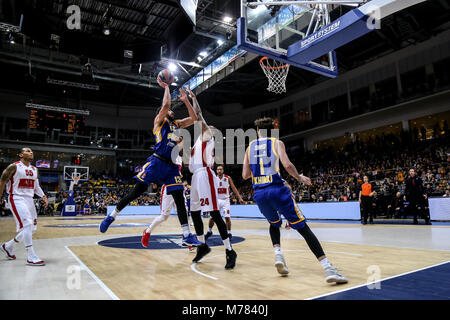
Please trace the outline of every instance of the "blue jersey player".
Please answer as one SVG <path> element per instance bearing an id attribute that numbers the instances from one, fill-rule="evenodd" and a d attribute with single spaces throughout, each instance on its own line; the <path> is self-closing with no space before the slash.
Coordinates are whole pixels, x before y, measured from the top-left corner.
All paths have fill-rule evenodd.
<path id="1" fill-rule="evenodd" d="M 104 233 L 115 219 L 121 210 L 134 200 L 147 191 L 148 187 L 154 183 L 166 186 L 167 191 L 174 199 L 177 210 L 177 214 L 183 231 L 183 244 L 193 246 L 197 246 L 201 244 L 194 235 L 190 233 L 184 195 L 184 188 L 178 165 L 174 162 L 179 153 L 177 144 L 181 139 L 178 133 L 178 128 L 185 128 L 190 126 L 198 119 L 183 88 L 180 89 L 180 100 L 184 102 L 188 110 L 189 117 L 179 120 L 174 120 L 174 112 L 170 110 L 171 100 L 169 85 L 163 82 L 158 78 L 159 85 L 164 88 L 164 94 L 163 103 L 154 120 L 153 132 L 156 142 L 153 155 L 148 158 L 140 173 L 134 177 L 137 181 L 136 185 L 130 193 L 120 200 L 114 211 L 104 219 L 100 226 L 100 231 Z"/>
<path id="2" fill-rule="evenodd" d="M 327 283 L 348 283 L 347 279 L 339 273 L 328 261 L 320 243 L 307 224 L 305 218 L 296 203 L 289 188 L 284 182 L 279 171 L 279 165 L 280 161 L 288 173 L 298 181 L 307 185 L 311 184 L 310 179 L 300 174 L 287 156 L 283 142 L 275 138 L 269 138 L 265 133 L 273 128 L 273 118 L 263 118 L 255 121 L 259 137 L 249 143 L 244 160 L 242 176 L 244 180 L 252 178 L 254 193 L 253 199 L 270 224 L 269 231 L 275 252 L 275 265 L 278 271 L 284 277 L 289 273 L 280 245 L 280 228 L 282 223 L 281 214 L 287 219 L 291 227 L 300 233 L 325 270 Z"/>

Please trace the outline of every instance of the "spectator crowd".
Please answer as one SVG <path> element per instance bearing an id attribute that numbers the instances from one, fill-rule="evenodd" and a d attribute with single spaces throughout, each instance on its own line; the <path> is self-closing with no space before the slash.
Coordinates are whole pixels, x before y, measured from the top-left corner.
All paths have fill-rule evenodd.
<path id="1" fill-rule="evenodd" d="M 281 173 L 291 187 L 297 202 L 325 202 L 358 201 L 364 175 L 368 177 L 373 189 L 372 203 L 374 216 L 383 216 L 388 218 L 408 216 L 409 202 L 405 193 L 405 182 L 409 175 L 409 169 L 414 169 L 424 186 L 423 193 L 430 197 L 450 197 L 450 135 L 447 127 L 431 139 L 421 139 L 424 135 L 414 130 L 410 133 L 404 132 L 400 135 L 383 134 L 363 142 L 357 138 L 352 142 L 340 148 L 333 147 L 307 152 L 295 147 L 295 143 L 286 142 L 287 151 L 291 160 L 300 171 L 312 180 L 312 186 L 301 185 L 291 177 L 282 169 Z M 134 187 L 134 179 L 130 176 L 126 178 L 99 175 L 90 177 L 88 181 L 81 182 L 74 188 L 74 197 L 78 212 L 106 214 L 107 205 L 114 205 Z M 227 165 L 224 172 L 231 176 L 243 199 L 249 203 L 253 203 L 251 181 L 243 181 L 241 177 L 242 165 Z M 154 191 L 146 193 L 134 201 L 130 205 L 160 205 L 160 188 L 154 185 Z M 66 191 L 57 192 L 52 209 L 60 213 L 63 204 L 68 195 Z M 1 215 L 7 212 L 4 199 L 1 200 Z M 190 174 L 187 168 L 183 168 L 184 179 L 189 180 Z M 238 204 L 237 198 L 232 192 L 231 200 L 233 204 Z"/>

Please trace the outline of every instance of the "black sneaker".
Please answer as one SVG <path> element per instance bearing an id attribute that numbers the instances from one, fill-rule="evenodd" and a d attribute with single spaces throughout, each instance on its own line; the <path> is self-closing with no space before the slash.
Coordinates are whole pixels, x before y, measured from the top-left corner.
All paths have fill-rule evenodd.
<path id="1" fill-rule="evenodd" d="M 209 239 L 208 238 L 212 236 L 213 233 L 209 231 L 205 234 L 205 241 Z"/>
<path id="2" fill-rule="evenodd" d="M 192 261 L 196 263 L 196 262 L 200 261 L 203 257 L 207 255 L 211 250 L 207 244 L 201 244 L 201 245 L 197 247 L 197 253 L 195 257 Z"/>
<path id="3" fill-rule="evenodd" d="M 230 232 L 228 235 L 229 240 L 231 241 L 232 239 L 232 235 Z"/>
<path id="4" fill-rule="evenodd" d="M 226 260 L 227 262 L 225 266 L 225 269 L 229 270 L 234 268 L 235 267 L 237 255 L 236 253 L 233 249 L 231 250 L 226 250 Z"/>

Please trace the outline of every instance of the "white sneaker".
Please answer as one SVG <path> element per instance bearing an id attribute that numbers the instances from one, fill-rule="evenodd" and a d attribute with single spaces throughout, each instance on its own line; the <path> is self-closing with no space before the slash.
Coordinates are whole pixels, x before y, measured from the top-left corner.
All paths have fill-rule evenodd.
<path id="1" fill-rule="evenodd" d="M 348 279 L 344 276 L 339 273 L 333 266 L 331 266 L 326 269 L 325 270 L 326 278 L 326 282 L 329 283 L 343 284 L 348 282 Z"/>
<path id="2" fill-rule="evenodd" d="M 16 257 L 13 252 L 13 248 L 12 247 L 10 248 L 6 247 L 6 245 L 5 243 L 1 245 L 1 251 L 6 255 L 9 260 L 15 260 L 16 258 Z"/>
<path id="3" fill-rule="evenodd" d="M 287 276 L 289 272 L 286 263 L 282 254 L 276 254 L 275 257 L 275 265 L 279 274 L 281 274 L 281 276 Z"/>
<path id="4" fill-rule="evenodd" d="M 29 257 L 27 261 L 27 265 L 36 266 L 44 266 L 45 264 L 45 262 L 36 256 L 32 257 Z"/>

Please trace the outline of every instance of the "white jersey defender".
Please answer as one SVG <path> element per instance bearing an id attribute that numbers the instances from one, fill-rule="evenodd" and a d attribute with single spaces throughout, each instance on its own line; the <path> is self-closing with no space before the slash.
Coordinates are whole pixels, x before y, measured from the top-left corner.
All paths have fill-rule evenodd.
<path id="1" fill-rule="evenodd" d="M 26 226 L 33 225 L 35 230 L 37 216 L 36 209 L 33 198 L 35 194 L 41 197 L 45 194 L 44 193 L 39 185 L 37 168 L 31 165 L 27 166 L 20 161 L 14 163 L 16 166 L 16 171 L 15 173 L 8 182 L 6 186 L 6 190 L 8 194 L 8 204 L 11 211 L 12 211 L 15 218 L 18 232 Z"/>
<path id="2" fill-rule="evenodd" d="M 224 174 L 221 179 L 218 175 L 217 178 L 217 190 L 219 210 L 223 218 L 224 217 L 230 217 L 230 193 L 229 188 L 230 190 L 229 176 L 228 176 Z"/>
<path id="3" fill-rule="evenodd" d="M 204 212 L 217 211 L 219 207 L 218 205 L 217 186 L 217 178 L 215 173 L 212 169 L 214 165 L 214 139 L 212 138 L 208 141 L 202 141 L 201 135 L 197 140 L 192 149 L 189 164 L 189 169 L 193 174 L 191 182 L 191 194 L 190 211 L 202 211 Z"/>

